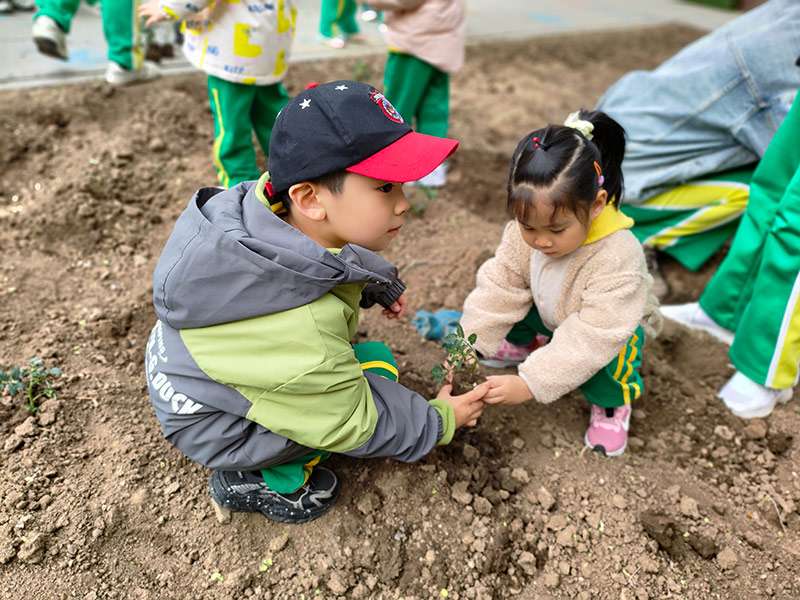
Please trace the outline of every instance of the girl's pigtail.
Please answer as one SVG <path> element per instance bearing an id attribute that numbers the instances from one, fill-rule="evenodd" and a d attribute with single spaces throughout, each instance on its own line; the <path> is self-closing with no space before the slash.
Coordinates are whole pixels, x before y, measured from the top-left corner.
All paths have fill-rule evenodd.
<path id="1" fill-rule="evenodd" d="M 624 187 L 623 176 L 621 167 L 625 151 L 626 142 L 624 129 L 619 123 L 602 111 L 592 111 L 580 110 L 580 119 L 591 122 L 594 126 L 592 133 L 592 141 L 600 151 L 602 172 L 604 178 L 603 187 L 608 193 L 609 198 L 613 201 L 614 206 L 618 207 L 622 198 Z"/>

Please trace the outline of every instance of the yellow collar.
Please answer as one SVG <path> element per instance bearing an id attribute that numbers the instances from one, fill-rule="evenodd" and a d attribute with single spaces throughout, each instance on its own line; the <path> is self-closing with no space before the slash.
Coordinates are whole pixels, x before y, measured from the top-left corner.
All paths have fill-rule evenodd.
<path id="1" fill-rule="evenodd" d="M 605 237 L 616 231 L 623 229 L 630 229 L 634 224 L 634 220 L 621 212 L 610 203 L 604 207 L 602 212 L 592 222 L 587 236 L 581 245 L 587 245 Z"/>

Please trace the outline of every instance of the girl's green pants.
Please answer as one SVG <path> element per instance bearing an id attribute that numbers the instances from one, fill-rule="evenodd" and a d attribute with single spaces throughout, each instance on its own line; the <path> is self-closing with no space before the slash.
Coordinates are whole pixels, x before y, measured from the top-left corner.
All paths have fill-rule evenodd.
<path id="1" fill-rule="evenodd" d="M 586 382 L 579 389 L 591 404 L 603 407 L 612 408 L 629 404 L 640 396 L 643 390 L 642 379 L 639 370 L 642 362 L 641 351 L 644 340 L 644 331 L 640 325 L 615 359 Z M 553 332 L 547 329 L 534 305 L 524 319 L 515 325 L 506 336 L 507 341 L 516 345 L 526 345 L 532 342 L 538 333 L 552 338 Z"/>
<path id="2" fill-rule="evenodd" d="M 699 301 L 700 305 L 716 323 L 734 332 L 735 336 L 729 355 L 734 366 L 747 377 L 766 386 L 780 389 L 794 387 L 797 377 L 800 354 L 800 210 L 800 96 L 799 94 L 754 172 L 750 186 L 750 200 L 728 254 L 705 289 Z"/>
<path id="3" fill-rule="evenodd" d="M 409 125 L 415 122 L 414 128 L 416 132 L 437 137 L 446 137 L 448 128 L 450 97 L 449 74 L 409 54 L 390 51 L 387 60 L 384 79 L 384 94 Z"/>
<path id="4" fill-rule="evenodd" d="M 288 462 L 261 470 L 262 477 L 269 488 L 274 491 L 284 494 L 294 492 L 306 483 L 311 474 L 313 467 L 330 455 L 329 451 L 315 450 L 310 453 Z M 398 380 L 397 365 L 389 348 L 384 344 L 377 342 L 366 342 L 354 345 L 355 356 L 364 370 L 394 381 Z"/>
<path id="5" fill-rule="evenodd" d="M 104 36 L 108 45 L 108 59 L 127 69 L 137 69 L 141 67 L 143 59 L 143 53 L 139 43 L 139 21 L 138 12 L 140 0 L 100 0 Z M 69 33 L 72 20 L 79 7 L 80 0 L 37 0 L 38 12 L 34 15 L 34 20 L 40 16 L 47 16 L 53 19 L 65 32 Z"/>
<path id="6" fill-rule="evenodd" d="M 213 158 L 219 180 L 223 187 L 228 188 L 244 181 L 257 180 L 261 174 L 257 166 L 252 136 L 254 132 L 262 151 L 268 156 L 270 138 L 276 116 L 290 98 L 280 82 L 269 85 L 251 85 L 231 82 L 209 75 L 208 80 L 209 101 L 214 119 L 214 135 Z"/>

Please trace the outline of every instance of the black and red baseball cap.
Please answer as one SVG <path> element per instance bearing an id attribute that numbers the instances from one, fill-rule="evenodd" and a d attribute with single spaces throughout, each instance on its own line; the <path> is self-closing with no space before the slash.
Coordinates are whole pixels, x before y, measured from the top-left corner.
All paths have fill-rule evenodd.
<path id="1" fill-rule="evenodd" d="M 347 80 L 333 82 L 309 88 L 290 100 L 277 116 L 270 139 L 269 170 L 274 191 L 282 191 L 297 183 L 342 170 L 385 181 L 402 182 L 418 180 L 431 172 L 457 149 L 458 141 L 415 133 L 386 97 L 368 84 Z"/>

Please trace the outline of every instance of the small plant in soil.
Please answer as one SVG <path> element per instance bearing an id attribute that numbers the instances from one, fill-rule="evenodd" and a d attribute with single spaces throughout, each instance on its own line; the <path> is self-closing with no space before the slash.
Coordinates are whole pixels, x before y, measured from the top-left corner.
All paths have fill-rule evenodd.
<path id="1" fill-rule="evenodd" d="M 473 346 L 477 339 L 477 334 L 472 334 L 466 338 L 460 323 L 455 331 L 445 336 L 441 341 L 447 353 L 445 361 L 431 370 L 431 378 L 440 386 L 446 382 L 449 373 L 453 373 L 453 393 L 457 394 L 462 390 L 470 389 L 473 385 L 478 369 L 478 360 L 476 351 Z"/>
<path id="2" fill-rule="evenodd" d="M 35 357 L 23 366 L 14 366 L 10 372 L 0 371 L 0 390 L 6 391 L 11 397 L 15 397 L 19 394 L 23 394 L 27 401 L 23 406 L 27 410 L 38 411 L 38 402 L 42 397 L 51 398 L 56 398 L 56 392 L 51 385 L 50 378 L 61 376 L 61 371 L 58 367 L 46 368 L 42 360 Z"/>

